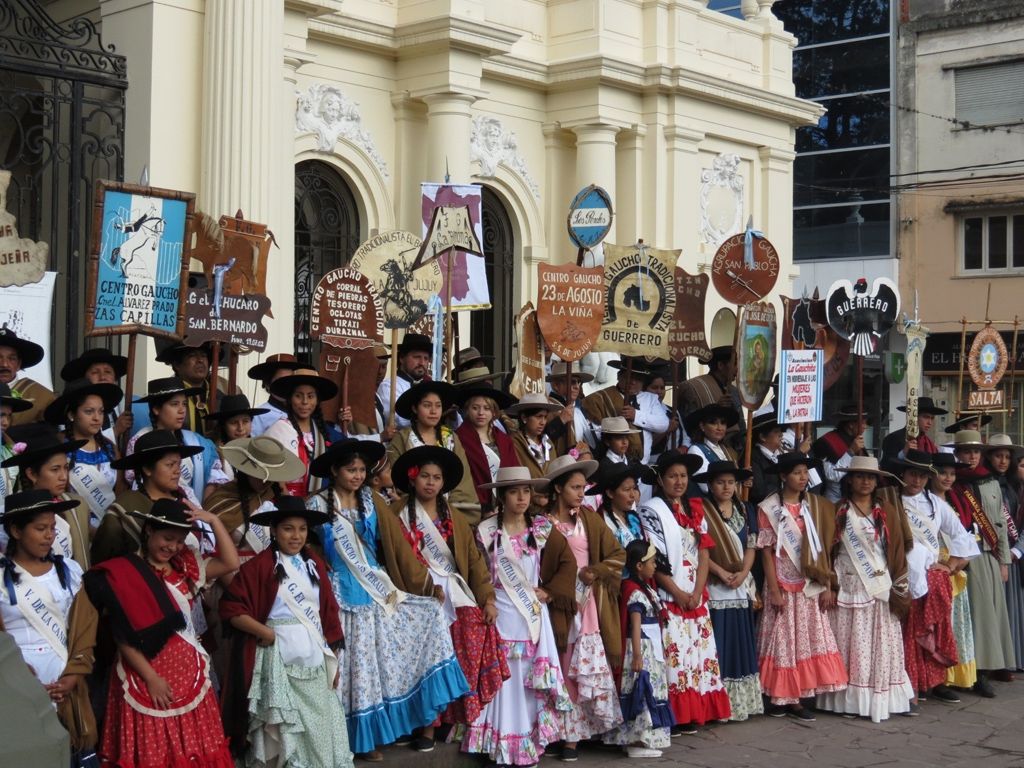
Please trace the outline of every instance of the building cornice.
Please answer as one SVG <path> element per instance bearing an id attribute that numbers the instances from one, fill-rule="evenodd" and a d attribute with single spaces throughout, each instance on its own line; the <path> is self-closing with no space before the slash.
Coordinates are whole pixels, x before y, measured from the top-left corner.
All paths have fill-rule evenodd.
<path id="1" fill-rule="evenodd" d="M 310 37 L 336 42 L 340 42 L 374 52 L 400 56 L 450 48 L 479 54 L 484 57 L 506 54 L 522 36 L 521 32 L 511 31 L 503 27 L 474 20 L 451 16 L 439 17 L 396 26 L 392 26 L 338 13 L 329 18 L 310 21 Z"/>

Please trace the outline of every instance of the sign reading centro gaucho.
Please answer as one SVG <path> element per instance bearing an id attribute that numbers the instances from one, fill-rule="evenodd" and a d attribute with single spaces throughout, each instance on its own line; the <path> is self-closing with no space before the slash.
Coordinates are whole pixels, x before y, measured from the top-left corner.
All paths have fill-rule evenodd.
<path id="1" fill-rule="evenodd" d="M 342 349 L 361 349 L 371 346 L 383 336 L 383 313 L 368 279 L 358 271 L 345 267 L 328 272 L 319 282 L 312 295 L 310 334 L 313 339 Z"/>
<path id="2" fill-rule="evenodd" d="M 669 349 L 668 338 L 675 313 L 676 293 L 674 282 L 674 270 L 681 251 L 652 248 L 639 242 L 630 246 L 619 246 L 608 243 L 604 245 L 605 311 L 601 335 L 595 347 L 597 351 L 616 352 L 632 356 L 667 357 Z"/>
<path id="3" fill-rule="evenodd" d="M 542 264 L 538 268 L 539 282 L 539 297 L 537 309 L 537 320 L 544 338 L 551 350 L 563 361 L 576 362 L 591 351 L 601 329 L 601 323 L 604 316 L 604 273 L 602 267 L 586 268 L 573 265 L 557 266 Z"/>

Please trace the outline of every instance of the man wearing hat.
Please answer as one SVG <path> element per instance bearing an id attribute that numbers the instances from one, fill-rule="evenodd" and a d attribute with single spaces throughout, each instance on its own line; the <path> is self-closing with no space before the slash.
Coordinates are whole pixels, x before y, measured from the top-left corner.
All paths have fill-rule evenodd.
<path id="1" fill-rule="evenodd" d="M 580 443 L 584 443 L 589 451 L 597 447 L 597 439 L 593 429 L 584 411 L 582 394 L 582 385 L 593 380 L 593 376 L 580 370 L 577 362 L 569 365 L 561 360 L 552 364 L 550 374 L 545 378 L 551 389 L 550 398 L 564 407 L 555 418 L 550 418 L 545 431 L 555 446 L 556 455 L 563 455 L 573 448 L 581 448 Z"/>
<path id="2" fill-rule="evenodd" d="M 42 420 L 43 411 L 54 400 L 55 394 L 41 384 L 22 374 L 23 370 L 33 367 L 42 361 L 44 357 L 43 347 L 27 339 L 21 338 L 4 324 L 0 329 L 0 383 L 8 385 L 13 396 L 18 397 L 31 403 L 32 407 L 12 415 L 12 424 L 16 425 Z"/>
<path id="3" fill-rule="evenodd" d="M 210 391 L 211 357 L 211 347 L 208 343 L 197 347 L 175 344 L 164 346 L 158 343 L 157 361 L 170 365 L 176 375 L 190 388 L 199 390 L 187 398 L 187 412 L 184 428 L 204 435 L 204 420 L 207 414 Z M 229 393 L 228 381 L 222 376 L 218 376 L 218 393 Z M 230 345 L 221 345 L 226 354 L 221 362 L 226 362 L 226 357 L 231 354 Z M 236 387 L 232 394 L 238 394 L 242 391 Z"/>
<path id="4" fill-rule="evenodd" d="M 289 375 L 297 369 L 305 367 L 293 354 L 281 353 L 268 356 L 266 360 L 250 368 L 247 373 L 248 378 L 260 382 L 263 388 L 268 394 L 268 400 L 256 407 L 266 409 L 265 413 L 253 417 L 251 435 L 256 438 L 261 435 L 273 424 L 286 417 L 284 410 L 284 402 L 270 392 L 270 386 L 278 378 Z"/>
<path id="5" fill-rule="evenodd" d="M 951 436 L 948 441 L 940 446 L 938 452 L 955 453 L 955 435 L 961 431 L 976 431 L 980 433 L 981 428 L 991 423 L 993 417 L 989 414 L 967 414 L 946 426 L 943 431 L 947 435 Z"/>
<path id="6" fill-rule="evenodd" d="M 929 437 L 928 433 L 934 424 L 936 416 L 949 414 L 947 410 L 936 405 L 931 397 L 920 397 L 918 401 L 918 437 L 908 441 L 906 437 L 906 427 L 889 433 L 884 440 L 882 446 L 882 466 L 889 471 L 894 471 L 889 467 L 903 455 L 904 451 L 908 449 L 918 450 L 931 454 L 939 452 L 937 444 Z M 904 405 L 896 409 L 901 412 L 906 413 L 908 408 Z"/>
<path id="7" fill-rule="evenodd" d="M 120 379 L 126 375 L 128 361 L 126 357 L 114 354 L 103 346 L 85 350 L 81 356 L 73 359 L 64 365 L 60 372 L 61 379 L 66 382 L 85 381 L 93 385 L 110 384 L 120 386 Z M 115 442 L 123 434 L 131 430 L 133 425 L 132 413 L 121 401 L 109 411 L 104 413 L 103 428 L 109 439 Z"/>
<path id="8" fill-rule="evenodd" d="M 843 407 L 835 415 L 836 427 L 817 440 L 812 447 L 812 454 L 823 464 L 824 480 L 824 496 L 836 504 L 841 496 L 840 482 L 843 468 L 847 467 L 855 456 L 866 456 L 863 433 L 863 427 L 866 423 L 866 413 L 860 412 L 854 407 Z"/>
<path id="9" fill-rule="evenodd" d="M 406 333 L 397 350 L 399 364 L 395 379 L 395 400 L 412 386 L 428 378 L 433 348 L 431 339 L 424 334 Z M 391 397 L 391 378 L 386 376 L 379 384 L 377 394 L 384 410 L 384 418 L 387 422 L 392 415 L 390 411 Z M 398 429 L 410 426 L 410 421 L 395 414 L 395 424 Z"/>
<path id="10" fill-rule="evenodd" d="M 717 403 L 733 407 L 739 412 L 740 408 L 739 396 L 734 383 L 737 372 L 737 358 L 733 346 L 720 346 L 712 349 L 712 356 L 708 364 L 709 372 L 680 383 L 680 408 L 683 417 L 705 406 Z"/>
<path id="11" fill-rule="evenodd" d="M 634 427 L 640 430 L 640 434 L 630 435 L 629 457 L 647 464 L 650 460 L 651 448 L 654 436 L 668 430 L 669 418 L 656 395 L 642 390 L 646 376 L 650 375 L 650 370 L 642 358 L 633 358 L 631 362 L 626 359 L 610 362 L 608 366 L 619 370 L 616 384 L 595 392 L 583 399 L 583 409 L 594 427 L 595 435 L 599 433 L 599 425 L 604 418 L 621 415 Z"/>

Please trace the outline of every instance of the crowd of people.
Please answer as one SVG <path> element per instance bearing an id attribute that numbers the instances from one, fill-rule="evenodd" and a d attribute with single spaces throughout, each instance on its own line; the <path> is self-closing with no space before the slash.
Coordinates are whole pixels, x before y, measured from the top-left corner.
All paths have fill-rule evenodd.
<path id="1" fill-rule="evenodd" d="M 74 766 L 341 766 L 385 759 L 381 747 L 398 743 L 428 753 L 443 738 L 501 765 L 529 766 L 548 753 L 572 763 L 585 743 L 602 743 L 632 758 L 657 757 L 676 735 L 761 715 L 813 722 L 820 712 L 875 721 L 918 714 L 922 702 L 956 703 L 965 695 L 990 697 L 1024 665 L 1024 520 L 1024 450 L 1005 435 L 981 436 L 988 417 L 968 416 L 947 427 L 943 445 L 928 435 L 942 409 L 926 397 L 918 401 L 918 437 L 890 434 L 878 459 L 864 448 L 865 414 L 838 403 L 833 430 L 814 440 L 809 431 L 778 423 L 770 402 L 752 419 L 752 455 L 744 461 L 745 428 L 733 383 L 737 362 L 732 348 L 715 348 L 707 374 L 688 380 L 667 397 L 665 369 L 645 359 L 618 360 L 616 384 L 582 395 L 590 374 L 556 360 L 547 378 L 550 391 L 515 397 L 477 349 L 457 353 L 450 383 L 430 378 L 431 339 L 408 333 L 397 349 L 398 370 L 389 377 L 390 350 L 380 347 L 373 423 L 358 423 L 347 406 L 326 421 L 321 406 L 338 395 L 338 385 L 290 354 L 272 354 L 246 373 L 267 392 L 259 406 L 221 380 L 211 408 L 209 350 L 164 343 L 158 355 L 174 374 L 149 381 L 144 395 L 124 403 L 125 357 L 91 348 L 61 368 L 62 390 L 55 395 L 22 372 L 43 358 L 40 346 L 0 329 L 0 496 L 3 502 L 0 619 L 69 735 Z"/>

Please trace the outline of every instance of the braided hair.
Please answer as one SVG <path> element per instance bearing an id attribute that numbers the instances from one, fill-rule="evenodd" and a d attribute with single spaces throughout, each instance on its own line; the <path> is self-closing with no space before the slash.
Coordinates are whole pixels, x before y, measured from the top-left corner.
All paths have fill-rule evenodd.
<path id="1" fill-rule="evenodd" d="M 503 526 L 504 498 L 507 488 L 503 488 L 499 490 L 499 499 L 496 505 L 497 513 L 496 521 L 497 523 L 497 533 L 492 540 L 488 551 L 494 552 L 496 547 L 497 541 L 503 530 Z M 539 550 L 538 544 L 535 536 L 533 532 L 533 516 L 530 512 L 528 507 L 524 514 L 524 519 L 526 524 L 527 538 L 527 544 L 529 549 L 535 552 Z"/>
<path id="2" fill-rule="evenodd" d="M 645 540 L 639 539 L 631 542 L 625 547 L 626 559 L 623 571 L 623 578 L 632 582 L 640 589 L 653 607 L 656 617 L 659 612 L 661 602 L 656 589 L 651 586 L 648 582 L 641 578 L 637 570 L 640 563 L 644 560 L 651 545 Z"/>
<path id="3" fill-rule="evenodd" d="M 27 475 L 27 471 L 30 470 L 38 476 L 41 472 L 44 465 L 46 465 L 51 458 L 58 455 L 66 456 L 61 448 L 56 448 L 53 452 L 47 455 L 40 457 L 24 467 L 18 474 L 15 480 L 16 491 L 28 491 L 33 489 L 35 485 Z"/>
<path id="4" fill-rule="evenodd" d="M 606 487 L 602 490 L 599 511 L 605 519 L 611 522 L 615 530 L 621 527 L 612 507 L 611 494 L 619 488 L 626 479 L 636 479 L 631 475 L 625 473 L 614 487 Z M 625 516 L 628 526 L 631 517 L 635 519 L 637 528 L 642 529 L 640 519 L 636 510 L 631 508 L 625 511 Z"/>
<path id="5" fill-rule="evenodd" d="M 188 548 L 183 542 L 182 546 L 169 562 L 170 568 L 184 577 L 190 595 L 197 595 L 200 591 L 195 581 L 186 573 L 183 558 L 183 552 Z M 146 559 L 148 541 L 151 535 L 156 532 L 169 529 L 179 531 L 184 530 L 175 525 L 162 524 L 153 520 L 146 520 L 143 525 L 141 533 L 141 549 L 143 553 L 143 559 Z"/>
<path id="6" fill-rule="evenodd" d="M 303 546 L 298 555 L 302 558 L 304 566 L 313 586 L 319 586 L 319 578 L 315 560 L 307 538 L 307 542 Z M 280 558 L 280 548 L 271 526 L 271 540 L 269 548 L 275 555 L 275 561 L 274 574 L 276 581 L 280 584 L 288 577 Z"/>
<path id="7" fill-rule="evenodd" d="M 3 583 L 8 593 L 10 603 L 13 607 L 17 602 L 13 586 L 20 583 L 20 576 L 15 567 L 14 558 L 18 551 L 18 540 L 14 537 L 12 532 L 15 527 L 22 530 L 46 512 L 40 512 L 30 516 L 26 519 L 16 521 L 4 519 L 2 526 L 9 539 L 5 555 L 0 558 L 0 568 L 3 572 L 2 577 Z M 61 588 L 68 589 L 69 569 L 62 556 L 49 551 L 43 559 L 53 564 L 56 571 Z"/>
<path id="8" fill-rule="evenodd" d="M 871 495 L 871 522 L 883 546 L 887 546 L 889 536 L 886 515 L 880 490 L 877 485 Z M 833 544 L 838 543 L 845 528 L 847 516 L 847 504 L 840 504 L 837 509 L 835 533 Z M 855 472 L 847 472 L 841 480 L 840 485 L 842 493 L 842 498 L 852 504 L 851 475 L 858 474 Z"/>
<path id="9" fill-rule="evenodd" d="M 70 418 L 84 403 L 87 397 L 94 396 L 90 393 L 76 393 L 71 396 L 64 411 L 65 424 L 71 424 L 73 420 Z M 102 428 L 90 437 L 95 441 L 98 450 L 103 453 L 112 461 L 116 456 L 115 445 L 103 434 Z M 75 452 L 69 455 L 69 467 L 75 467 Z"/>

